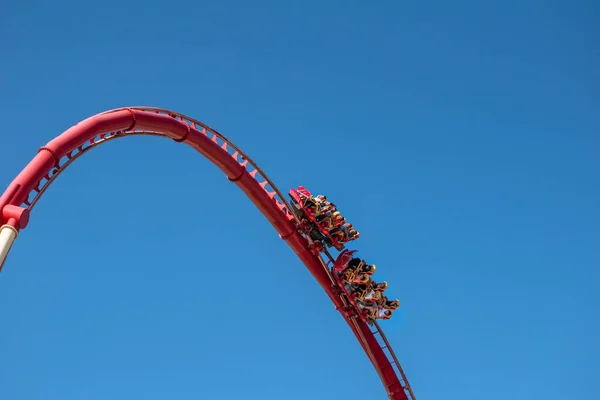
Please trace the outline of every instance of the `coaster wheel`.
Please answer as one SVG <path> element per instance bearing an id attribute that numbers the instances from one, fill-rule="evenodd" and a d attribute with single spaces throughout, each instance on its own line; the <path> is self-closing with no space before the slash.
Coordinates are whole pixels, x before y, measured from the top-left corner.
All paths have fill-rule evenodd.
<path id="1" fill-rule="evenodd" d="M 351 306 L 348 306 L 347 311 L 348 316 L 351 318 L 357 317 L 359 316 L 355 307 Z"/>
<path id="2" fill-rule="evenodd" d="M 298 226 L 298 230 L 303 234 L 309 234 L 312 229 L 311 224 L 310 226 L 310 221 L 306 219 L 302 219 L 299 225 Z"/>
<path id="3" fill-rule="evenodd" d="M 324 249 L 322 242 L 318 241 L 316 241 L 309 245 L 309 250 L 310 250 L 312 254 L 317 255 Z"/>
<path id="4" fill-rule="evenodd" d="M 338 286 L 334 285 L 332 285 L 332 293 L 337 296 L 341 295 L 343 293 L 342 289 Z"/>

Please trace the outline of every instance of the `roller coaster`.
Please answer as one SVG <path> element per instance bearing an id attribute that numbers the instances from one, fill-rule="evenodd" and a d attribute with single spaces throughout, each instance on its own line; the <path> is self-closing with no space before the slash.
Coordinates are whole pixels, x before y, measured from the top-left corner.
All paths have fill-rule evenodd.
<path id="1" fill-rule="evenodd" d="M 20 231 L 27 227 L 31 212 L 43 194 L 64 170 L 85 153 L 102 144 L 121 138 L 140 135 L 164 137 L 190 146 L 203 155 L 224 172 L 228 179 L 239 187 L 262 213 L 323 288 L 358 340 L 379 376 L 390 400 L 416 400 L 412 390 L 396 356 L 376 319 L 366 317 L 337 275 L 345 266 L 353 252 L 343 249 L 343 244 L 334 240 L 315 223 L 307 222 L 306 213 L 299 201 L 297 189 L 290 190 L 290 202 L 252 159 L 223 135 L 201 122 L 182 114 L 154 107 L 125 107 L 104 112 L 81 121 L 39 149 L 38 153 L 13 181 L 0 198 L 0 272 L 3 267 L 9 252 Z M 328 247 L 341 251 L 335 259 L 329 251 Z"/>

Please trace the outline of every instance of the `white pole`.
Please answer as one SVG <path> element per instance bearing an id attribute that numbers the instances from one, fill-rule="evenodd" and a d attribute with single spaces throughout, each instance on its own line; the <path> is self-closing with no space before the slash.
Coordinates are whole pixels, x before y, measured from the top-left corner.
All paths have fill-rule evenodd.
<path id="1" fill-rule="evenodd" d="M 3 225 L 0 229 L 0 270 L 1 272 L 5 260 L 10 250 L 13 243 L 18 235 L 18 231 L 13 227 L 9 225 Z"/>

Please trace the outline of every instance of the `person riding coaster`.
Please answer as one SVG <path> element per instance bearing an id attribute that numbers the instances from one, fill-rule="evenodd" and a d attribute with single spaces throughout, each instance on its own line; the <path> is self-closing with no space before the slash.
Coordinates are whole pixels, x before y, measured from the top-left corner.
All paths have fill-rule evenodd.
<path id="1" fill-rule="evenodd" d="M 367 284 L 358 286 L 354 288 L 355 290 L 350 295 L 358 300 L 356 301 L 361 301 L 365 302 L 374 301 L 381 298 L 381 294 L 387 289 L 387 282 L 377 283 L 371 279 Z"/>
<path id="2" fill-rule="evenodd" d="M 346 291 L 350 297 L 356 299 L 356 301 L 371 303 L 380 301 L 382 297 L 382 293 L 387 289 L 387 282 L 376 283 L 371 277 L 372 273 L 375 269 L 371 269 L 369 273 L 361 271 L 357 268 L 354 272 L 350 269 L 343 271 L 339 276 L 343 281 Z"/>
<path id="3" fill-rule="evenodd" d="M 346 243 L 359 238 L 359 234 L 352 226 L 352 224 L 344 224 L 343 226 L 339 226 L 329 231 L 330 236 L 331 236 L 337 240 L 341 243 Z"/>
<path id="4" fill-rule="evenodd" d="M 367 317 L 372 320 L 381 319 L 390 319 L 392 315 L 393 311 L 384 307 L 380 307 L 375 303 L 357 303 L 360 312 Z"/>
<path id="5" fill-rule="evenodd" d="M 317 195 L 316 198 L 318 203 L 320 203 L 322 207 L 321 208 L 321 212 L 326 212 L 330 210 L 336 210 L 336 205 L 332 202 L 328 201 L 326 196 L 324 195 Z"/>
<path id="6" fill-rule="evenodd" d="M 366 264 L 365 260 L 361 260 L 360 258 L 352 258 L 348 263 L 345 269 L 338 273 L 341 278 L 349 282 L 354 282 L 356 276 L 361 274 L 369 276 L 374 274 L 376 270 L 375 264 L 370 265 Z M 365 280 L 364 279 L 357 283 L 366 283 L 371 279 L 369 278 Z"/>
<path id="7" fill-rule="evenodd" d="M 361 271 L 357 269 L 351 269 L 347 268 L 339 273 L 338 277 L 342 280 L 345 289 L 347 293 L 351 296 L 358 290 L 362 287 L 367 287 L 372 280 L 369 273 Z"/>
<path id="8" fill-rule="evenodd" d="M 339 226 L 331 230 L 330 233 L 332 236 L 339 233 L 339 232 L 344 231 L 349 232 L 347 231 L 354 230 L 353 225 L 349 223 L 345 223 L 341 226 Z"/>
<path id="9" fill-rule="evenodd" d="M 335 211 L 321 219 L 320 223 L 324 228 L 330 232 L 342 226 L 346 223 L 346 219 L 341 215 L 339 211 Z"/>
<path id="10" fill-rule="evenodd" d="M 341 276 L 344 281 L 350 284 L 365 285 L 371 280 L 370 274 L 360 271 L 343 271 Z"/>
<path id="11" fill-rule="evenodd" d="M 384 303 L 383 306 L 391 310 L 395 310 L 399 308 L 400 306 L 400 302 L 398 299 L 392 300 L 391 301 L 385 296 L 383 296 L 384 300 L 383 298 Z"/>
<path id="12" fill-rule="evenodd" d="M 390 319 L 394 310 L 398 309 L 400 305 L 399 299 L 389 300 L 387 296 L 383 295 L 378 291 L 370 291 L 363 299 L 357 298 L 357 306 L 362 313 L 369 318 L 374 319 Z"/>
<path id="13" fill-rule="evenodd" d="M 368 265 L 365 261 L 358 258 L 352 258 L 347 264 L 346 268 L 341 271 L 337 272 L 337 278 L 343 281 L 344 286 L 348 295 L 355 296 L 358 294 L 364 293 L 368 288 L 373 287 L 371 276 L 376 272 L 376 265 Z"/>
<path id="14" fill-rule="evenodd" d="M 387 320 L 391 318 L 393 313 L 393 311 L 389 309 L 379 307 L 376 311 L 375 315 L 369 315 L 374 319 L 382 319 Z"/>
<path id="15" fill-rule="evenodd" d="M 348 231 L 349 239 L 346 241 L 349 242 L 358 239 L 360 236 L 359 232 L 353 229 L 352 229 Z"/>
<path id="16" fill-rule="evenodd" d="M 333 203 L 327 201 L 325 195 L 318 195 L 313 197 L 309 197 L 301 193 L 301 197 L 303 201 L 302 205 L 316 217 L 326 213 L 334 209 Z"/>
<path id="17" fill-rule="evenodd" d="M 360 301 L 364 303 L 375 303 L 379 304 L 383 297 L 382 292 L 373 290 L 371 290 L 365 294 L 362 298 L 357 298 L 357 301 Z"/>
<path id="18" fill-rule="evenodd" d="M 373 296 L 369 298 L 365 297 L 362 301 L 364 303 L 372 303 L 370 304 L 376 303 L 378 307 L 381 307 L 392 310 L 399 308 L 400 304 L 398 299 L 393 300 L 389 300 L 387 296 L 384 295 L 379 292 L 368 293 Z M 360 299 L 357 301 L 361 301 Z"/>
<path id="19" fill-rule="evenodd" d="M 392 312 L 400 307 L 400 303 L 398 299 L 393 300 L 389 300 L 386 295 L 380 295 L 376 302 L 370 301 L 363 301 L 357 300 L 357 306 L 362 310 L 368 310 L 369 314 L 372 318 L 378 318 L 382 318 L 388 315 L 391 316 Z M 381 310 L 386 310 L 390 313 L 381 313 Z M 374 315 L 378 315 L 377 317 Z"/>
<path id="20" fill-rule="evenodd" d="M 317 206 L 317 201 L 312 197 L 301 196 L 301 197 L 303 201 L 301 205 L 312 213 L 315 214 Z"/>

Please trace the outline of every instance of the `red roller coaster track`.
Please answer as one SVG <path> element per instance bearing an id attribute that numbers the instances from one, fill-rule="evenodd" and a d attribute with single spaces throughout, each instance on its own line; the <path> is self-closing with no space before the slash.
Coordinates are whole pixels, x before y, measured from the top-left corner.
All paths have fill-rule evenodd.
<path id="1" fill-rule="evenodd" d="M 320 255 L 313 255 L 308 249 L 308 242 L 295 228 L 295 217 L 286 199 L 257 165 L 236 146 L 222 135 L 204 124 L 185 115 L 161 109 L 148 107 L 131 107 L 112 110 L 91 117 L 75 125 L 40 149 L 35 157 L 14 180 L 0 198 L 0 232 L 6 231 L 14 239 L 20 230 L 27 226 L 30 212 L 45 191 L 67 166 L 89 150 L 103 143 L 119 138 L 136 135 L 148 135 L 165 137 L 190 145 L 220 168 L 249 198 L 263 214 L 300 259 L 323 288 L 352 330 L 378 373 L 390 399 L 395 400 L 416 400 L 395 354 L 377 323 L 371 327 L 352 315 L 349 304 L 334 289 L 333 280 L 326 263 Z M 7 248 L 0 252 L 0 269 L 11 244 L 11 239 Z"/>

